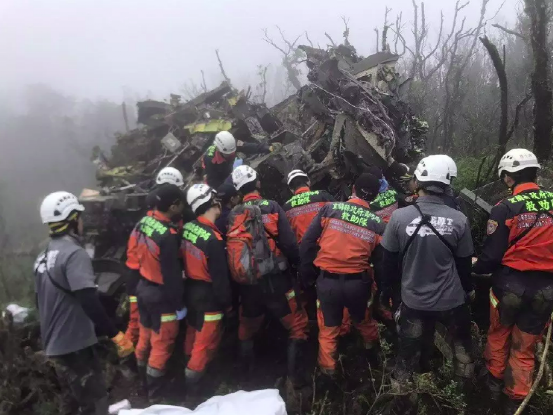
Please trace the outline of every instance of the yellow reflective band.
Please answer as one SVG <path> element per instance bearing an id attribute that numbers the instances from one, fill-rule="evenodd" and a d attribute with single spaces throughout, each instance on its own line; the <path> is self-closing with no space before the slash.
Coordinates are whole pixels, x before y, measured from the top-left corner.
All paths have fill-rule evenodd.
<path id="1" fill-rule="evenodd" d="M 206 314 L 208 313 L 204 314 L 204 321 L 207 322 L 218 321 L 222 319 L 223 318 L 223 314 L 222 313 L 214 314 Z"/>
<path id="2" fill-rule="evenodd" d="M 317 308 L 320 308 L 320 300 L 317 300 L 316 303 Z"/>
<path id="3" fill-rule="evenodd" d="M 161 319 L 161 321 L 162 323 L 167 322 L 176 321 L 177 319 L 177 318 L 176 314 L 162 314 Z"/>
<path id="4" fill-rule="evenodd" d="M 286 293 L 286 297 L 288 301 L 289 300 L 295 297 L 295 292 L 292 288 L 292 290 Z"/>
<path id="5" fill-rule="evenodd" d="M 136 303 L 137 301 L 137 297 L 135 296 L 129 296 L 129 302 L 132 303 Z"/>
<path id="6" fill-rule="evenodd" d="M 492 289 L 490 289 L 490 301 L 493 307 L 496 308 L 498 307 L 498 303 L 499 303 L 497 299 L 493 293 Z"/>

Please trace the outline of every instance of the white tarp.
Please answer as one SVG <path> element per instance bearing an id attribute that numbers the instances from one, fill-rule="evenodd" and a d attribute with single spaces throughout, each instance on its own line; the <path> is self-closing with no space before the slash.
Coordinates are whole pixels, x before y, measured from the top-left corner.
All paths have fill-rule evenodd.
<path id="1" fill-rule="evenodd" d="M 240 391 L 224 396 L 215 396 L 198 406 L 194 411 L 181 407 L 162 405 L 155 405 L 145 409 L 137 409 L 123 410 L 119 411 L 119 415 L 244 415 L 248 414 L 263 415 L 287 415 L 284 401 L 280 396 L 278 390 L 274 389 L 268 389 L 250 392 Z"/>

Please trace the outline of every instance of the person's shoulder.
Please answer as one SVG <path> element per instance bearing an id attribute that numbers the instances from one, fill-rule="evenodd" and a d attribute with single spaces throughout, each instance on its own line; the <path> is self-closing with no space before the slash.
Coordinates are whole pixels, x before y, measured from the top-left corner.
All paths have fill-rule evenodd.
<path id="1" fill-rule="evenodd" d="M 399 208 L 392 212 L 391 218 L 390 220 L 400 221 L 408 217 L 415 215 L 415 216 L 419 214 L 415 206 L 414 205 L 411 205 L 400 208 Z"/>
<path id="2" fill-rule="evenodd" d="M 463 223 L 467 221 L 467 218 L 465 214 L 461 211 L 451 207 L 444 204 L 443 206 L 444 212 L 444 216 L 446 216 L 454 220 L 455 221 L 463 222 Z"/>
<path id="3" fill-rule="evenodd" d="M 62 237 L 54 239 L 50 243 L 48 247 L 49 252 L 53 251 L 57 251 L 65 255 L 69 256 L 76 252 L 82 252 L 86 253 L 86 251 L 82 245 L 72 236 L 67 235 Z"/>

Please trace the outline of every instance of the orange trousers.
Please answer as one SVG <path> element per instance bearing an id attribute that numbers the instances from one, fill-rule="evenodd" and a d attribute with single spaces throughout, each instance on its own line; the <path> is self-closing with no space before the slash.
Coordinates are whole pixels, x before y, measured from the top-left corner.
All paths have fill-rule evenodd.
<path id="1" fill-rule="evenodd" d="M 137 344 L 139 337 L 139 321 L 140 319 L 138 307 L 137 300 L 136 296 L 129 296 L 129 320 L 126 332 L 125 333 L 125 337 L 129 340 L 135 345 Z"/>
<path id="2" fill-rule="evenodd" d="M 175 342 L 179 329 L 179 323 L 176 319 L 176 315 L 174 314 L 165 314 L 160 318 L 162 319 L 159 332 L 155 332 L 154 330 L 147 328 L 140 324 L 139 329 L 139 340 L 135 350 L 135 354 L 138 366 L 147 366 L 147 373 L 152 376 L 159 377 L 165 373 L 166 365 L 173 352 Z"/>
<path id="3" fill-rule="evenodd" d="M 295 291 L 292 289 L 286 292 L 284 296 L 278 296 L 269 300 L 264 306 L 267 310 L 279 318 L 282 324 L 289 332 L 289 339 L 298 340 L 307 340 L 308 320 L 308 316 L 304 309 L 298 306 Z M 251 340 L 260 329 L 264 319 L 264 310 L 257 304 L 253 304 L 253 308 L 250 304 L 245 305 L 243 303 L 240 309 L 239 336 L 239 340 L 244 341 Z M 252 314 L 258 314 L 254 317 L 250 316 Z M 246 313 L 246 306 L 248 309 Z"/>
<path id="4" fill-rule="evenodd" d="M 342 324 L 334 327 L 329 327 L 325 325 L 323 313 L 320 307 L 317 308 L 317 318 L 319 329 L 319 347 L 318 362 L 321 369 L 331 372 L 336 369 L 336 359 L 338 340 L 339 336 L 343 335 L 344 325 L 343 319 Z M 376 322 L 372 317 L 370 309 L 367 307 L 364 319 L 358 323 L 353 322 L 353 326 L 358 330 L 362 337 L 365 344 L 367 345 L 379 340 L 378 326 Z M 350 318 L 348 310 L 344 309 L 344 318 Z M 345 326 L 350 327 L 349 324 Z"/>
<path id="5" fill-rule="evenodd" d="M 222 338 L 222 323 L 223 313 L 220 312 L 204 313 L 204 320 L 200 331 L 188 324 L 185 341 L 185 355 L 190 356 L 190 360 L 188 361 L 187 368 L 196 372 L 203 372 L 208 364 L 213 358 Z"/>
<path id="6" fill-rule="evenodd" d="M 512 399 L 519 400 L 524 399 L 528 394 L 532 385 L 535 362 L 535 347 L 541 335 L 534 335 L 521 331 L 516 324 L 508 327 L 500 324 L 499 302 L 491 290 L 490 292 L 490 324 L 487 342 L 484 354 L 487 368 L 495 378 L 503 379 L 505 384 L 504 393 Z"/>

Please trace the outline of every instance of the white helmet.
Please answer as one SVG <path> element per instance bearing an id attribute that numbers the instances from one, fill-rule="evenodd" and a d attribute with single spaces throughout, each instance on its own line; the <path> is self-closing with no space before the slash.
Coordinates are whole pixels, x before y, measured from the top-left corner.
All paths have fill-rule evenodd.
<path id="1" fill-rule="evenodd" d="M 183 177 L 180 171 L 175 168 L 171 167 L 164 167 L 158 174 L 156 178 L 156 185 L 167 184 L 172 184 L 181 187 L 184 185 Z"/>
<path id="2" fill-rule="evenodd" d="M 60 222 L 66 220 L 74 211 L 82 212 L 85 210 L 84 206 L 80 204 L 76 196 L 66 191 L 60 191 L 49 194 L 43 201 L 40 208 L 41 219 L 44 224 Z"/>
<path id="3" fill-rule="evenodd" d="M 498 167 L 498 174 L 500 179 L 503 171 L 511 173 L 517 172 L 527 168 L 541 168 L 541 167 L 535 155 L 531 152 L 525 149 L 512 149 L 503 156 L 500 161 Z"/>
<path id="4" fill-rule="evenodd" d="M 448 166 L 450 175 L 450 178 L 456 178 L 458 173 L 457 166 L 455 162 L 450 156 L 446 155 L 438 155 L 440 158 L 441 156 Z"/>
<path id="5" fill-rule="evenodd" d="M 253 181 L 257 180 L 257 173 L 254 169 L 249 166 L 245 165 L 241 165 L 234 169 L 232 173 L 232 180 L 236 190 L 240 190 L 244 185 Z"/>
<path id="6" fill-rule="evenodd" d="M 308 178 L 308 175 L 303 171 L 299 169 L 294 169 L 296 170 L 292 170 L 288 175 L 287 180 L 287 184 L 290 185 L 291 181 L 297 177 L 303 177 Z"/>
<path id="7" fill-rule="evenodd" d="M 448 165 L 442 157 L 438 156 L 428 156 L 420 161 L 414 173 L 414 175 L 419 182 L 438 182 L 449 186 L 451 182 L 450 171 Z"/>
<path id="8" fill-rule="evenodd" d="M 214 144 L 218 151 L 219 151 L 223 154 L 231 154 L 236 152 L 236 141 L 234 137 L 230 132 L 226 131 L 220 131 L 215 137 Z"/>
<path id="9" fill-rule="evenodd" d="M 205 184 L 193 184 L 188 190 L 186 196 L 187 203 L 188 203 L 194 212 L 201 206 L 210 201 L 216 196 L 216 192 L 209 186 Z"/>

